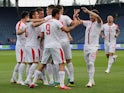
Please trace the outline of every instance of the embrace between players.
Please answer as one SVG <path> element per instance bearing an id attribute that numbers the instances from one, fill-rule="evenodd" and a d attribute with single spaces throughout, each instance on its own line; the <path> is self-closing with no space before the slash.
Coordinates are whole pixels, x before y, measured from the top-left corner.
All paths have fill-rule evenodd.
<path id="1" fill-rule="evenodd" d="M 87 65 L 88 74 L 89 76 L 89 80 L 87 84 L 86 83 L 86 87 L 91 87 L 95 85 L 94 78 L 95 69 L 94 64 L 96 57 L 98 49 L 99 43 L 99 39 L 100 33 L 104 39 L 105 37 L 105 42 L 107 42 L 107 40 L 111 38 L 111 40 L 114 46 L 115 46 L 116 42 L 115 38 L 114 41 L 112 35 L 114 35 L 116 39 L 119 34 L 119 30 L 117 26 L 113 23 L 109 25 L 109 23 L 113 22 L 112 18 L 114 17 L 110 16 L 109 15 L 108 22 L 104 27 L 102 20 L 98 14 L 100 13 L 95 9 L 91 10 L 91 11 L 84 7 L 82 7 L 83 12 L 89 14 L 90 20 L 80 20 L 79 15 L 80 9 L 75 9 L 74 12 L 73 16 L 73 20 L 69 17 L 67 15 L 63 15 L 64 10 L 62 6 L 61 5 L 53 6 L 55 5 L 51 5 L 47 7 L 47 15 L 48 16 L 44 17 L 44 10 L 39 8 L 34 10 L 29 13 L 27 11 L 23 11 L 21 16 L 22 16 L 21 20 L 17 23 L 16 28 L 17 39 L 16 46 L 16 55 L 17 63 L 15 66 L 11 80 L 11 82 L 15 82 L 18 84 L 25 85 L 29 85 L 30 88 L 35 88 L 33 87 L 37 86 L 36 82 L 38 79 L 42 79 L 44 84 L 44 85 L 48 85 L 58 87 L 59 85 L 60 89 L 63 89 L 67 90 L 72 88 L 69 87 L 71 86 L 75 86 L 74 81 L 74 68 L 72 62 L 71 63 L 72 55 L 70 45 L 70 41 L 72 41 L 72 38 L 70 34 L 70 31 L 80 24 L 83 24 L 86 28 L 85 35 L 84 54 L 84 58 Z M 116 57 L 113 56 L 115 49 L 111 44 L 110 39 L 108 43 L 112 46 L 110 47 L 108 44 L 107 53 L 108 57 L 108 67 L 106 73 L 110 73 L 110 62 L 112 66 L 113 61 L 114 63 L 114 58 Z M 27 65 L 26 74 L 27 76 L 25 82 L 23 82 L 23 74 L 26 63 Z M 68 79 L 68 81 L 66 85 L 64 82 L 65 76 L 65 72 L 66 72 Z M 106 29 L 107 27 L 112 30 L 109 34 L 114 33 L 108 37 L 108 33 L 107 34 L 108 29 Z M 39 61 L 39 59 L 41 63 L 38 69 L 36 70 Z M 48 82 L 46 75 L 46 70 L 50 81 Z M 31 81 L 31 80 L 33 76 L 33 81 Z M 112 51 L 111 47 L 113 48 L 113 50 Z M 67 63 L 67 66 L 64 64 Z M 18 81 L 17 78 L 17 74 L 18 76 Z M 103 31 L 101 34 L 101 30 Z M 29 18 L 30 15 L 30 20 Z"/>

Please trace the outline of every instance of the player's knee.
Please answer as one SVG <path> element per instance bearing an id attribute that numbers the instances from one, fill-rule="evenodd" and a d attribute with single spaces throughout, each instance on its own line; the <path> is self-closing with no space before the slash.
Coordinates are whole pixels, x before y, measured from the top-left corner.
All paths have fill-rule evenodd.
<path id="1" fill-rule="evenodd" d="M 91 61 L 87 64 L 90 66 L 94 66 L 94 62 Z"/>
<path id="2" fill-rule="evenodd" d="M 71 59 L 66 59 L 66 62 L 67 64 L 71 62 Z"/>

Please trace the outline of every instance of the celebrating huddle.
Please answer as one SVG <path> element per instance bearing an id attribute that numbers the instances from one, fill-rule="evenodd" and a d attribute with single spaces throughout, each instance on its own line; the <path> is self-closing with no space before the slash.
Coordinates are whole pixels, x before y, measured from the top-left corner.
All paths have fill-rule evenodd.
<path id="1" fill-rule="evenodd" d="M 108 73 L 110 72 L 110 68 L 113 62 L 115 57 L 113 56 L 115 51 L 116 39 L 116 38 L 119 34 L 119 30 L 117 26 L 113 22 L 113 20 L 109 20 L 107 24 L 106 23 L 104 27 L 102 20 L 98 14 L 99 14 L 97 10 L 93 9 L 91 11 L 84 7 L 82 7 L 82 9 L 84 13 L 88 13 L 90 17 L 90 20 L 80 20 L 79 15 L 80 9 L 75 9 L 74 12 L 73 16 L 73 20 L 69 17 L 67 15 L 63 15 L 64 10 L 62 6 L 60 5 L 55 6 L 50 4 L 47 8 L 47 15 L 48 16 L 44 17 L 44 11 L 42 8 L 38 8 L 34 10 L 32 10 L 29 14 L 27 11 L 23 11 L 21 15 L 21 20 L 17 23 L 16 28 L 17 41 L 16 44 L 16 55 L 17 63 L 15 66 L 11 80 L 12 83 L 16 83 L 22 85 L 27 85 L 31 88 L 33 88 L 38 85 L 36 83 L 38 79 L 42 79 L 44 85 L 48 85 L 58 87 L 65 90 L 72 89 L 69 87 L 75 86 L 74 79 L 74 68 L 71 59 L 72 59 L 72 55 L 70 45 L 70 41 L 72 41 L 72 38 L 69 32 L 79 25 L 82 24 L 86 27 L 85 37 L 84 52 L 84 58 L 86 62 L 89 78 L 88 84 L 87 82 L 86 87 L 91 87 L 95 85 L 94 77 L 95 69 L 94 64 L 96 57 L 99 44 L 99 38 L 100 34 L 105 39 L 107 47 L 106 46 L 107 50 L 106 52 L 108 59 L 109 57 L 108 63 L 108 67 L 106 71 Z M 26 79 L 27 80 L 23 81 L 23 74 L 25 67 L 26 63 L 27 64 L 26 75 Z M 67 84 L 64 83 L 65 76 L 65 72 L 67 74 L 68 80 Z M 38 64 L 40 60 L 40 64 L 37 70 L 36 69 L 38 65 Z M 49 80 L 49 82 L 47 78 L 46 73 L 48 74 Z M 17 74 L 18 76 L 18 81 L 17 78 Z M 111 31 L 107 32 L 111 29 Z M 110 18 L 113 17 L 109 16 Z M 112 40 L 112 45 L 111 43 Z"/>

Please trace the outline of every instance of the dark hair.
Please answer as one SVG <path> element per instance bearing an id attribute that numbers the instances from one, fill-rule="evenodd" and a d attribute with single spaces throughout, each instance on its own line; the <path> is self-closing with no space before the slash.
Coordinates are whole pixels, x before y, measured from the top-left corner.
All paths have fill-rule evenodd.
<path id="1" fill-rule="evenodd" d="M 59 10 L 63 9 L 63 6 L 62 5 L 57 5 L 56 8 L 61 9 Z"/>
<path id="2" fill-rule="evenodd" d="M 38 12 L 40 11 L 44 11 L 44 9 L 39 7 L 39 8 L 34 9 Z"/>
<path id="3" fill-rule="evenodd" d="M 31 10 L 29 16 L 32 20 L 32 16 L 36 13 L 34 12 L 38 12 L 35 10 Z"/>
<path id="4" fill-rule="evenodd" d="M 52 11 L 52 17 L 55 17 L 57 13 L 58 15 L 60 11 L 58 8 L 54 8 Z"/>
<path id="5" fill-rule="evenodd" d="M 55 5 L 50 5 L 46 8 L 54 9 L 55 7 Z"/>
<path id="6" fill-rule="evenodd" d="M 21 18 L 24 18 L 29 15 L 29 12 L 27 11 L 22 11 L 21 16 Z"/>
<path id="7" fill-rule="evenodd" d="M 95 9 L 91 10 L 91 11 L 97 14 L 99 14 L 99 11 Z"/>

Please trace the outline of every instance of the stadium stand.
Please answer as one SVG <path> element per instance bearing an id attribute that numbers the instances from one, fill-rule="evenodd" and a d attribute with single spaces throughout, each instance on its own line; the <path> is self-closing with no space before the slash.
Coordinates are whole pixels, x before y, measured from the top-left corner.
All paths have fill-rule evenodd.
<path id="1" fill-rule="evenodd" d="M 27 10 L 28 11 L 32 9 L 33 9 L 35 8 L 27 7 L 19 7 L 19 11 L 16 10 L 18 9 L 13 7 L 11 8 L 7 8 L 9 7 L 5 8 L 1 7 L 0 10 L 1 11 L 0 18 L 0 44 L 5 45 L 14 44 L 16 43 L 15 26 L 16 22 L 19 20 L 19 16 L 18 16 L 23 10 Z M 124 4 L 120 3 L 122 4 L 118 3 L 120 4 L 106 4 L 102 5 L 88 6 L 84 6 L 88 8 L 88 9 L 92 9 L 95 8 L 99 10 L 100 14 L 101 18 L 102 17 L 104 24 L 106 21 L 106 17 L 111 14 L 112 15 L 113 15 L 115 19 L 115 23 L 117 23 L 119 25 L 121 33 L 119 37 L 117 39 L 117 43 L 124 43 L 123 37 L 124 35 L 124 11 L 123 13 L 124 8 Z M 85 28 L 81 25 L 80 25 L 71 32 L 72 38 L 73 36 L 73 41 L 71 43 L 75 44 L 79 43 L 77 44 L 83 44 L 84 42 Z M 80 6 L 69 6 L 65 7 L 65 14 L 70 16 L 71 18 L 72 16 L 74 7 L 75 8 L 80 8 Z M 85 14 L 81 12 L 80 11 L 80 16 L 78 16 L 82 19 L 89 19 L 87 15 L 88 14 Z M 100 43 L 103 44 L 103 41 L 100 37 Z M 45 7 L 44 8 L 45 10 Z"/>

